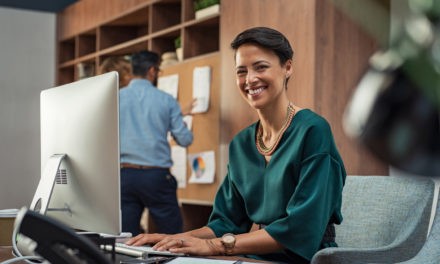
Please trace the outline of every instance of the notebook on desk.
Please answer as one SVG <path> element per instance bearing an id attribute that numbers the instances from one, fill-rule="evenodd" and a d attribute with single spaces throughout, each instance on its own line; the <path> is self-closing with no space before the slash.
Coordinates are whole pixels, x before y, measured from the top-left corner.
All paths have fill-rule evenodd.
<path id="1" fill-rule="evenodd" d="M 130 246 L 123 243 L 118 242 L 116 243 L 115 244 L 115 252 L 121 254 L 123 254 L 135 257 L 147 258 L 149 255 L 170 256 L 183 256 L 186 254 L 180 253 L 175 253 L 167 251 L 161 251 L 155 250 L 150 246 Z M 106 250 L 111 251 L 111 246 L 106 246 L 105 248 Z"/>

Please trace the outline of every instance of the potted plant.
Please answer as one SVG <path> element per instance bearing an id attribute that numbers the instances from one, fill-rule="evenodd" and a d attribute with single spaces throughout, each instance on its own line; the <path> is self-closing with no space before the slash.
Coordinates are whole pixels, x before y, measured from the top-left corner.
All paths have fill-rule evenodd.
<path id="1" fill-rule="evenodd" d="M 182 47 L 181 36 L 178 36 L 178 37 L 174 39 L 174 43 L 176 51 L 176 54 L 179 61 L 182 61 L 183 59 L 183 51 Z"/>
<path id="2" fill-rule="evenodd" d="M 200 18 L 219 13 L 220 9 L 220 0 L 194 0 L 194 4 L 195 16 L 196 19 L 200 19 Z"/>

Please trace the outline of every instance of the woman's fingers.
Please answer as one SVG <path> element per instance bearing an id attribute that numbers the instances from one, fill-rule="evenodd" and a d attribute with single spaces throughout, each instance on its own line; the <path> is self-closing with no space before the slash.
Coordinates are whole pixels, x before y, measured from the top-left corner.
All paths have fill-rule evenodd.
<path id="1" fill-rule="evenodd" d="M 132 245 L 137 246 L 147 244 L 153 244 L 164 239 L 167 235 L 163 234 L 140 234 L 132 238 L 127 241 L 126 242 L 127 245 Z"/>

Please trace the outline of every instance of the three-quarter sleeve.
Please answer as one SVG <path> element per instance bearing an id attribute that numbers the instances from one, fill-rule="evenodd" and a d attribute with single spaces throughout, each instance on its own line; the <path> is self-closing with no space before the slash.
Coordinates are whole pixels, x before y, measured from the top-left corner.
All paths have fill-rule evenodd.
<path id="1" fill-rule="evenodd" d="M 307 259 L 311 259 L 313 255 L 319 248 L 326 228 L 331 217 L 337 225 L 343 219 L 338 209 L 341 203 L 341 198 L 340 194 L 343 187 L 343 170 L 338 161 L 326 153 L 321 153 L 308 158 L 301 164 L 301 171 L 298 184 L 287 205 L 285 217 L 279 219 L 266 226 L 265 230 L 276 240 L 280 243 L 287 249 Z"/>
<path id="2" fill-rule="evenodd" d="M 217 193 L 214 203 L 213 210 L 208 223 L 208 226 L 213 230 L 217 237 L 229 232 L 237 234 L 248 232 L 252 224 L 245 212 L 244 203 L 243 199 L 234 187 L 234 185 L 227 174 Z"/>

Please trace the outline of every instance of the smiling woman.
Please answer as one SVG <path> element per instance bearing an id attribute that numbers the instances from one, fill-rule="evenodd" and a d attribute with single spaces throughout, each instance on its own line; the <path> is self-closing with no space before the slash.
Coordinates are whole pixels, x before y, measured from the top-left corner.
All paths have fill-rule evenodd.
<path id="1" fill-rule="evenodd" d="M 342 220 L 341 209 L 342 191 L 346 175 L 344 165 L 335 145 L 330 127 L 324 119 L 310 110 L 296 106 L 286 93 L 286 85 L 292 74 L 292 63 L 293 51 L 287 39 L 279 32 L 270 28 L 258 27 L 243 31 L 232 41 L 231 46 L 235 52 L 236 81 L 239 92 L 247 103 L 257 112 L 259 120 L 237 134 L 230 144 L 228 172 L 216 195 L 212 212 L 207 226 L 177 235 L 143 234 L 130 239 L 127 243 L 137 245 L 148 243 L 156 243 L 154 249 L 197 255 L 245 255 L 253 258 L 286 263 L 308 263 L 317 250 L 325 247 L 336 246 L 334 224 L 340 224 Z M 258 230 L 251 229 L 254 224 L 259 226 Z M 178 243 L 181 238 L 186 243 Z"/>

